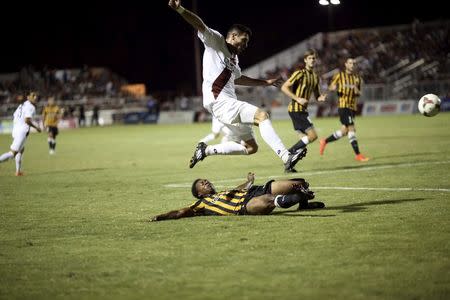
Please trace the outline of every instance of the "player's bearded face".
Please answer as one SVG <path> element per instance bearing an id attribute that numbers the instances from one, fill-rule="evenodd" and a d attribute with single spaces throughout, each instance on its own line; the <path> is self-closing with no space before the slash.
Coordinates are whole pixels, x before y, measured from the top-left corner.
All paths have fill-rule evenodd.
<path id="1" fill-rule="evenodd" d="M 249 40 L 249 35 L 246 33 L 239 34 L 235 33 L 232 38 L 232 45 L 236 48 L 237 52 L 237 54 L 240 54 L 247 48 Z"/>

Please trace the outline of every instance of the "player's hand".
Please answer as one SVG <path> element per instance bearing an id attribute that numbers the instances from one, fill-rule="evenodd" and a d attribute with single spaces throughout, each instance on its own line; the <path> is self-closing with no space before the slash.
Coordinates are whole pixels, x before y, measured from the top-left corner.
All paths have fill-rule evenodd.
<path id="1" fill-rule="evenodd" d="M 303 98 L 299 98 L 298 97 L 297 102 L 303 106 L 307 104 L 309 101 L 307 99 Z"/>
<path id="2" fill-rule="evenodd" d="M 181 0 L 169 0 L 169 4 L 168 2 L 169 7 L 170 7 L 175 10 L 181 5 Z"/>
<path id="3" fill-rule="evenodd" d="M 35 129 L 40 133 L 42 131 L 40 127 L 38 126 L 36 126 Z"/>
<path id="4" fill-rule="evenodd" d="M 281 77 L 277 77 L 277 78 L 270 79 L 266 79 L 266 84 L 267 86 L 271 86 L 271 85 L 276 87 L 280 87 L 282 85 L 283 81 Z"/>
<path id="5" fill-rule="evenodd" d="M 255 174 L 253 172 L 249 172 L 247 176 L 247 180 L 252 182 L 253 183 L 255 179 Z"/>
<path id="6" fill-rule="evenodd" d="M 153 217 L 148 221 L 153 222 L 159 221 L 158 216 L 155 216 Z"/>
<path id="7" fill-rule="evenodd" d="M 317 101 L 318 100 L 320 102 L 326 101 L 327 95 L 326 93 L 322 94 L 318 97 Z"/>

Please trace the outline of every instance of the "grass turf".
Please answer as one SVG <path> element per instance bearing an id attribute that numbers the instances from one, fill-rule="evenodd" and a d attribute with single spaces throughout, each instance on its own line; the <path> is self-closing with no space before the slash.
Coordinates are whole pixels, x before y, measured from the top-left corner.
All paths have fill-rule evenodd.
<path id="1" fill-rule="evenodd" d="M 368 163 L 356 162 L 347 138 L 328 145 L 323 157 L 318 156 L 318 141 L 310 145 L 307 157 L 298 164 L 299 174 L 284 175 L 282 164 L 255 130 L 260 146 L 259 152 L 251 156 L 209 156 L 192 170 L 187 167 L 197 140 L 209 132 L 210 124 L 117 126 L 64 131 L 57 138 L 57 155 L 49 156 L 45 134 L 31 134 L 27 142 L 23 165 L 26 177 L 14 177 L 14 161 L 0 164 L 0 299 L 142 299 L 274 299 L 349 299 L 444 299 L 450 295 L 450 174 L 450 114 L 442 113 L 434 118 L 426 118 L 419 115 L 357 118 L 357 135 L 362 153 L 372 158 Z M 314 211 L 276 210 L 270 216 L 203 217 L 152 223 L 145 222 L 153 215 L 186 206 L 193 202 L 189 186 L 195 178 L 208 178 L 219 187 L 233 187 L 243 182 L 248 171 L 256 172 L 256 184 L 262 184 L 272 178 L 305 177 L 316 192 L 316 198 L 326 203 L 327 209 Z M 340 126 L 336 117 L 314 120 L 320 137 L 326 137 Z M 288 147 L 297 140 L 289 121 L 277 121 L 274 126 Z M 0 152 L 6 152 L 11 142 L 10 135 L 0 135 Z"/>

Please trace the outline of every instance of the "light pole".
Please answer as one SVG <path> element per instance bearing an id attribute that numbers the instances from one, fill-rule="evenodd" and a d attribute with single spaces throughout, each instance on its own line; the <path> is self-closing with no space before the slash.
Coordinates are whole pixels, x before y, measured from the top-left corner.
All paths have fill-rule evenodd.
<path id="1" fill-rule="evenodd" d="M 196 33 L 195 35 L 194 33 L 194 45 L 195 65 L 196 85 L 196 96 L 200 96 L 202 93 L 202 80 L 201 59 L 201 53 L 199 40 Z M 197 14 L 197 0 L 193 0 L 193 12 Z"/>
<path id="2" fill-rule="evenodd" d="M 340 0 L 319 0 L 319 4 L 323 6 L 327 6 L 328 8 L 328 29 L 329 31 L 333 31 L 334 30 L 333 19 L 333 6 L 336 6 L 340 4 Z"/>

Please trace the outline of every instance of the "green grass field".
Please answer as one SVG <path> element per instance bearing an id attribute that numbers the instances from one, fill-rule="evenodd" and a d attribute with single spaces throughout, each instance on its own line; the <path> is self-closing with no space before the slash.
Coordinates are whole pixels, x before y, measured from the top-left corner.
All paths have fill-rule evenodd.
<path id="1" fill-rule="evenodd" d="M 264 142 L 256 129 L 261 151 L 251 156 L 208 157 L 193 169 L 187 167 L 197 140 L 209 132 L 210 124 L 117 126 L 64 131 L 58 136 L 57 155 L 49 156 L 45 134 L 33 134 L 28 138 L 23 165 L 26 177 L 14 177 L 14 161 L 0 164 L 0 299 L 450 299 L 450 113 L 442 113 L 434 118 L 415 116 L 370 117 L 357 119 L 358 137 L 361 151 L 372 159 L 365 164 L 354 161 L 352 150 L 346 138 L 329 145 L 323 157 L 318 155 L 318 142 L 310 145 L 307 157 L 297 165 L 301 172 L 296 175 L 284 175 L 282 163 Z M 219 187 L 233 187 L 243 182 L 248 171 L 256 172 L 256 184 L 262 184 L 271 178 L 306 177 L 318 199 L 326 203 L 327 209 L 313 211 L 277 210 L 270 216 L 202 217 L 151 223 L 146 222 L 151 216 L 191 204 L 190 183 L 198 177 L 211 179 Z M 275 128 L 288 147 L 297 140 L 289 121 L 274 122 Z M 339 126 L 337 118 L 314 120 L 320 137 L 326 137 Z M 0 153 L 6 152 L 11 142 L 10 135 L 0 135 Z"/>

